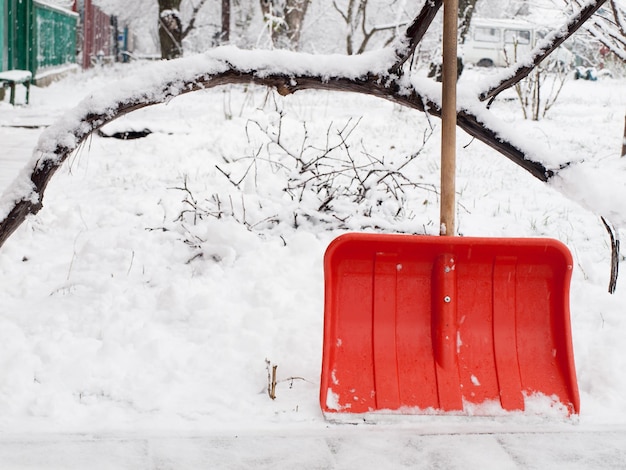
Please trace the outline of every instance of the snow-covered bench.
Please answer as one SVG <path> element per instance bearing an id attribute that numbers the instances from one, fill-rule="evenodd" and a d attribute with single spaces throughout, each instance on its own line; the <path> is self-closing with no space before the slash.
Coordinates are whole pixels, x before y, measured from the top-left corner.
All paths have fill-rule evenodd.
<path id="1" fill-rule="evenodd" d="M 4 87 L 9 87 L 11 91 L 10 98 L 10 103 L 15 106 L 15 89 L 17 84 L 22 83 L 26 88 L 26 96 L 25 101 L 27 105 L 29 101 L 30 84 L 32 77 L 32 72 L 25 70 L 11 70 L 9 71 L 0 72 L 0 84 Z"/>

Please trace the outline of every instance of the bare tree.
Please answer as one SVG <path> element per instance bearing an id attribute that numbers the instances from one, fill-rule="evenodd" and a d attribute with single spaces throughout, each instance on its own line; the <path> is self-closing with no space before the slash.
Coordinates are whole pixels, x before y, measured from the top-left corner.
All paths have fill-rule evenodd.
<path id="1" fill-rule="evenodd" d="M 207 0 L 200 0 L 194 4 L 192 10 L 188 24 L 184 27 L 180 11 L 182 0 L 158 0 L 159 12 L 158 28 L 162 59 L 174 59 L 182 56 L 183 52 L 183 41 L 195 27 L 199 11 L 203 7 Z M 222 27 L 222 39 L 226 35 L 226 41 L 229 33 L 230 15 L 230 8 L 228 0 L 222 0 L 222 5 L 228 4 L 226 20 L 228 24 L 226 33 L 224 33 L 224 24 Z M 222 21 L 225 20 L 224 12 L 222 12 Z"/>
<path id="2" fill-rule="evenodd" d="M 368 10 L 369 0 L 349 0 L 345 8 L 341 8 L 338 4 L 336 0 L 333 0 L 333 6 L 345 23 L 346 27 L 346 51 L 348 55 L 364 53 L 371 39 L 377 34 L 386 32 L 391 34 L 387 41 L 388 45 L 395 36 L 395 33 L 401 25 L 397 24 L 379 25 L 369 25 L 367 10 Z"/>
<path id="3" fill-rule="evenodd" d="M 221 24 L 220 43 L 228 43 L 230 40 L 230 30 L 231 4 L 230 0 L 221 0 Z"/>
<path id="4" fill-rule="evenodd" d="M 22 172 L 0 204 L 0 247 L 30 214 L 35 214 L 42 209 L 44 193 L 49 181 L 63 163 L 92 133 L 113 120 L 132 111 L 163 102 L 182 94 L 228 84 L 255 84 L 275 88 L 282 96 L 308 89 L 354 92 L 379 97 L 407 107 L 426 112 L 433 116 L 441 117 L 441 100 L 432 91 L 432 87 L 420 88 L 419 82 L 406 79 L 411 72 L 407 64 L 440 8 L 443 0 L 428 0 L 423 6 L 402 37 L 389 48 L 373 52 L 375 59 L 364 61 L 360 57 L 348 56 L 340 63 L 321 56 L 316 63 L 307 55 L 307 67 L 302 67 L 302 54 L 265 51 L 263 61 L 255 51 L 216 49 L 202 56 L 178 60 L 175 67 L 164 67 L 159 63 L 145 82 L 130 81 L 123 87 L 115 84 L 115 94 L 108 88 L 92 95 L 45 131 L 35 152 L 29 171 Z M 498 80 L 469 102 L 458 104 L 457 125 L 471 136 L 485 143 L 541 181 L 548 182 L 559 176 L 564 167 L 546 167 L 533 144 L 529 147 L 523 138 L 516 138 L 514 133 L 502 132 L 505 127 L 485 106 L 480 109 L 479 101 L 490 102 L 501 92 L 517 84 L 565 40 L 576 32 L 607 0 L 594 0 L 573 14 L 566 23 L 552 33 L 535 49 L 531 59 L 511 66 Z M 109 106 L 103 106 L 108 97 Z"/>
<path id="5" fill-rule="evenodd" d="M 586 24 L 585 28 L 593 38 L 597 40 L 603 47 L 621 62 L 626 62 L 626 8 L 618 3 L 616 0 L 608 0 L 610 8 L 601 15 L 597 15 Z M 580 7 L 580 0 L 575 0 L 574 4 Z"/>
<path id="6" fill-rule="evenodd" d="M 180 11 L 181 0 L 158 0 L 159 8 L 158 30 L 161 49 L 161 55 L 162 59 L 174 59 L 182 56 L 183 52 L 182 42 L 183 36 L 183 29 Z"/>
<path id="7" fill-rule="evenodd" d="M 459 36 L 459 43 L 464 44 L 470 28 L 471 22 L 478 0 L 459 0 L 458 20 L 459 24 L 458 32 Z M 430 64 L 429 77 L 441 82 L 442 80 L 442 64 L 439 57 Z M 462 73 L 464 66 L 462 58 L 458 56 L 457 63 L 457 74 L 459 77 Z"/>
<path id="8" fill-rule="evenodd" d="M 162 58 L 167 59 L 181 57 L 183 50 L 183 40 L 198 28 L 198 19 L 201 9 L 207 4 L 207 0 L 134 0 L 130 2 L 126 0 L 93 0 L 109 14 L 118 17 L 120 23 L 129 25 L 135 34 L 142 31 L 153 31 L 154 22 L 145 18 L 152 18 L 156 11 L 158 18 L 156 25 L 158 33 L 158 44 L 155 44 L 160 48 Z M 230 0 L 221 0 L 226 3 Z"/>
<path id="9" fill-rule="evenodd" d="M 200 11 L 207 1 L 208 0 L 200 0 L 196 2 L 192 2 L 193 7 L 190 15 L 189 16 L 189 21 L 187 25 L 184 29 L 182 35 L 183 40 L 195 29 L 198 16 Z M 222 9 L 226 3 L 227 8 L 226 15 L 228 15 L 228 21 L 229 23 L 230 5 L 230 0 L 222 0 Z M 226 14 L 222 10 L 222 20 L 224 20 Z M 222 32 L 224 29 L 224 25 L 222 25 Z"/>
<path id="10" fill-rule="evenodd" d="M 264 19 L 269 28 L 271 41 L 273 45 L 280 48 L 297 50 L 299 43 L 305 16 L 311 0 L 260 0 L 261 9 L 263 13 Z"/>
<path id="11" fill-rule="evenodd" d="M 461 44 L 465 43 L 465 39 L 467 35 L 476 6 L 477 0 L 459 0 L 459 41 Z"/>

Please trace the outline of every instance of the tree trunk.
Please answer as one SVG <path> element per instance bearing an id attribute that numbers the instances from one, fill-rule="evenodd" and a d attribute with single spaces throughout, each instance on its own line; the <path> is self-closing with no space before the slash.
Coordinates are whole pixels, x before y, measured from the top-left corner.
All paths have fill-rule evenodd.
<path id="1" fill-rule="evenodd" d="M 292 47 L 292 49 L 297 49 L 299 44 L 304 18 L 310 2 L 310 0 L 287 0 L 286 5 L 285 18 L 285 22 L 287 26 L 287 36 Z"/>
<path id="2" fill-rule="evenodd" d="M 459 43 L 464 44 L 471 22 L 472 17 L 476 7 L 477 0 L 459 0 Z"/>
<path id="3" fill-rule="evenodd" d="M 274 0 L 260 0 L 260 3 L 264 18 L 270 29 L 271 40 L 273 45 L 279 48 L 295 50 L 299 48 L 298 47 L 304 20 L 309 4 L 311 0 L 288 0 L 284 1 Z"/>
<path id="4" fill-rule="evenodd" d="M 183 30 L 180 12 L 180 5 L 182 0 L 158 0 L 159 6 L 159 19 L 158 28 L 161 50 L 161 58 L 167 60 L 181 57 L 183 52 L 182 46 Z"/>
<path id="5" fill-rule="evenodd" d="M 458 29 L 459 43 L 463 44 L 467 35 L 476 4 L 478 0 L 458 0 L 458 16 L 459 24 Z M 435 62 L 430 64 L 430 67 L 428 77 L 433 78 L 438 82 L 442 82 L 442 68 L 440 62 Z M 461 76 L 464 66 L 463 61 L 461 57 L 457 57 L 457 77 Z"/>
<path id="6" fill-rule="evenodd" d="M 231 4 L 230 0 L 221 0 L 221 24 L 220 43 L 228 43 L 230 40 L 230 22 L 231 8 Z"/>

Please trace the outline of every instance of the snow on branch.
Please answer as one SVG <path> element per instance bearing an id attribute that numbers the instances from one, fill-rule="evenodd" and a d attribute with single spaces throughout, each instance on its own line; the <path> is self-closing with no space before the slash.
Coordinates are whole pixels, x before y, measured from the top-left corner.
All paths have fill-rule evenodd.
<path id="1" fill-rule="evenodd" d="M 624 12 L 621 7 L 618 6 L 616 0 L 609 0 L 614 14 L 615 23 L 620 32 L 622 36 L 626 37 L 626 18 L 624 18 Z"/>
<path id="2" fill-rule="evenodd" d="M 443 4 L 443 0 L 427 0 L 414 20 L 407 29 L 404 36 L 396 46 L 396 52 L 399 59 L 389 71 L 393 74 L 398 74 L 402 67 L 413 54 L 416 48 L 426 33 Z"/>
<path id="3" fill-rule="evenodd" d="M 590 25 L 586 27 L 587 32 L 609 50 L 622 61 L 626 62 L 626 35 L 623 36 L 621 33 L 607 29 L 605 25 L 600 24 L 598 21 L 594 21 Z"/>
<path id="4" fill-rule="evenodd" d="M 441 113 L 441 86 L 431 79 L 412 79 L 409 73 L 402 73 L 403 64 L 410 58 L 442 4 L 442 0 L 427 0 L 419 14 L 407 30 L 404 39 L 390 47 L 356 56 L 334 55 L 316 55 L 279 50 L 268 51 L 239 49 L 231 46 L 213 49 L 205 54 L 152 64 L 139 75 L 118 81 L 88 97 L 42 133 L 30 163 L 0 199 L 0 247 L 28 216 L 37 213 L 43 206 L 43 196 L 48 183 L 56 171 L 89 135 L 111 121 L 135 110 L 170 100 L 182 94 L 229 84 L 254 84 L 274 88 L 283 96 L 302 90 L 324 90 L 357 93 L 374 96 L 439 117 Z M 617 225 L 626 225 L 626 212 L 618 202 L 626 199 L 626 183 L 607 183 L 625 172 L 626 158 L 612 168 L 591 168 L 592 172 L 604 171 L 601 185 L 586 184 L 589 169 L 584 165 L 550 161 L 550 153 L 528 141 L 492 114 L 480 100 L 492 97 L 522 78 L 565 39 L 580 27 L 606 0 L 598 0 L 585 7 L 536 51 L 533 61 L 508 69 L 506 78 L 481 97 L 474 92 L 459 95 L 457 125 L 471 136 L 481 141 L 544 182 L 549 182 L 569 196 Z M 607 184 L 611 184 L 611 194 L 607 197 Z"/>
<path id="5" fill-rule="evenodd" d="M 518 83 L 526 77 L 546 58 L 578 30 L 588 19 L 592 17 L 607 0 L 592 0 L 579 11 L 570 16 L 564 25 L 560 28 L 553 31 L 540 41 L 528 57 L 522 58 L 515 64 L 505 70 L 494 84 L 481 94 L 480 99 L 484 101 L 492 99 L 502 92 Z"/>

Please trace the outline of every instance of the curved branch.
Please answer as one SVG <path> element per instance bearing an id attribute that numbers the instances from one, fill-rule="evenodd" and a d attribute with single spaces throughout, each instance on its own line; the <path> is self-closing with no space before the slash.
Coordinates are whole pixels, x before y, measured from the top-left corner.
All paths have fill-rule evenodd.
<path id="1" fill-rule="evenodd" d="M 610 0 L 610 4 L 613 11 L 614 20 L 616 25 L 622 36 L 626 36 L 626 21 L 623 16 L 620 7 L 617 5 L 616 0 Z"/>
<path id="2" fill-rule="evenodd" d="M 263 52 L 261 60 L 255 51 L 245 51 L 230 47 L 222 47 L 204 55 L 162 62 L 148 68 L 141 77 L 123 80 L 89 97 L 44 132 L 35 151 L 30 174 L 23 173 L 0 201 L 0 247 L 30 214 L 36 214 L 43 206 L 43 196 L 48 183 L 58 169 L 92 132 L 123 115 L 148 106 L 165 102 L 176 96 L 227 84 L 255 84 L 275 88 L 282 96 L 309 89 L 353 92 L 375 96 L 437 116 L 441 114 L 439 103 L 427 97 L 433 93 L 420 93 L 414 84 L 405 79 L 394 78 L 383 75 L 395 58 L 395 50 L 389 49 L 359 56 L 316 56 L 284 51 Z M 531 173 L 536 178 L 546 181 L 555 174 L 539 162 L 530 160 L 520 148 L 484 124 L 478 116 L 467 110 L 459 113 L 458 125 L 471 135 L 484 142 Z"/>
<path id="3" fill-rule="evenodd" d="M 609 222 L 604 217 L 600 217 L 602 222 L 609 235 L 611 244 L 611 265 L 610 278 L 608 290 L 609 294 L 614 294 L 616 290 L 619 273 L 620 245 L 619 231 Z"/>

